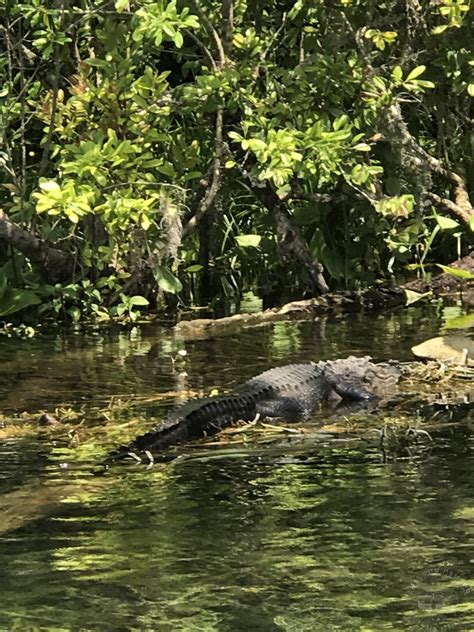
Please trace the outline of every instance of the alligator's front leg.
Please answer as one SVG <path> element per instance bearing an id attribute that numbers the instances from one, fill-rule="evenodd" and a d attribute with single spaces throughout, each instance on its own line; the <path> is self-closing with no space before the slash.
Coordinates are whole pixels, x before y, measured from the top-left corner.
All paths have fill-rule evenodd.
<path id="1" fill-rule="evenodd" d="M 256 410 L 260 417 L 281 418 L 287 421 L 293 421 L 304 416 L 308 412 L 301 401 L 293 397 L 285 397 L 273 397 L 257 402 L 256 403 Z"/>
<path id="2" fill-rule="evenodd" d="M 359 401 L 369 401 L 377 398 L 377 395 L 367 389 L 359 383 L 342 378 L 331 374 L 326 374 L 326 378 L 332 390 L 338 394 L 341 398 Z"/>

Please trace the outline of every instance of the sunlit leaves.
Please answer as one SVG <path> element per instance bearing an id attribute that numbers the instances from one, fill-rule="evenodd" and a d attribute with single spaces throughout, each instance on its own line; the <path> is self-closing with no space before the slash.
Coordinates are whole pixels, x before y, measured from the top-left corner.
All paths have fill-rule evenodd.
<path id="1" fill-rule="evenodd" d="M 403 74 L 403 70 L 402 70 L 401 66 L 398 65 L 393 68 L 392 73 L 392 79 L 397 83 L 401 83 Z"/>
<path id="2" fill-rule="evenodd" d="M 287 15 L 289 20 L 293 20 L 299 15 L 303 8 L 304 4 L 303 0 L 297 0 L 294 4 L 292 8 L 289 10 Z"/>
<path id="3" fill-rule="evenodd" d="M 56 181 L 48 181 L 40 182 L 39 186 L 42 192 L 37 192 L 32 195 L 37 200 L 36 205 L 36 210 L 39 214 L 44 213 L 54 216 L 64 216 L 71 222 L 76 225 L 79 221 L 80 217 L 86 215 L 92 211 L 91 204 L 95 196 L 94 191 L 89 187 L 76 187 L 74 180 L 65 180 L 61 187 Z"/>
<path id="4" fill-rule="evenodd" d="M 383 173 L 383 169 L 381 166 L 374 163 L 372 164 L 358 163 L 349 171 L 344 173 L 347 180 L 359 186 L 363 185 L 370 187 L 371 182 L 375 180 L 377 176 Z"/>
<path id="5" fill-rule="evenodd" d="M 255 28 L 251 27 L 242 32 L 237 31 L 234 35 L 233 44 L 238 51 L 242 54 L 244 54 L 250 58 L 255 58 L 262 54 L 265 47 L 265 42 L 256 32 Z"/>
<path id="6" fill-rule="evenodd" d="M 383 51 L 387 44 L 391 44 L 396 40 L 398 36 L 397 32 L 393 31 L 381 31 L 377 29 L 370 28 L 365 31 L 365 38 L 371 39 L 374 44 L 379 50 Z"/>
<path id="7" fill-rule="evenodd" d="M 407 217 L 413 211 L 415 199 L 413 195 L 402 195 L 388 198 L 384 198 L 375 202 L 374 205 L 377 211 L 383 215 L 402 217 Z"/>
<path id="8" fill-rule="evenodd" d="M 431 89 L 435 87 L 435 85 L 432 81 L 424 80 L 418 78 L 426 71 L 426 66 L 422 65 L 416 67 L 409 72 L 407 76 L 403 80 L 403 71 L 401 66 L 396 65 L 392 71 L 391 76 L 396 86 L 401 86 L 406 90 L 413 92 L 422 92 L 424 88 Z"/>
<path id="9" fill-rule="evenodd" d="M 459 223 L 457 221 L 452 219 L 452 218 L 440 215 L 436 215 L 436 220 L 439 226 L 442 230 L 452 230 L 460 227 Z"/>
<path id="10" fill-rule="evenodd" d="M 235 238 L 240 247 L 245 248 L 251 247 L 256 248 L 260 245 L 261 239 L 260 235 L 249 234 L 245 235 L 244 234 L 238 235 Z"/>
<path id="11" fill-rule="evenodd" d="M 422 65 L 415 68 L 410 72 L 406 78 L 406 81 L 410 81 L 415 79 L 425 72 L 426 68 L 426 66 Z"/>
<path id="12" fill-rule="evenodd" d="M 115 0 L 115 7 L 116 11 L 120 12 L 122 11 L 129 10 L 130 6 L 130 0 Z"/>
<path id="13" fill-rule="evenodd" d="M 158 2 L 144 5 L 136 12 L 135 17 L 136 27 L 132 35 L 134 41 L 139 42 L 144 38 L 151 38 L 155 46 L 159 47 L 164 40 L 172 41 L 177 48 L 181 48 L 183 44 L 183 40 L 182 29 L 197 29 L 199 26 L 199 21 L 195 15 L 190 14 L 189 8 L 185 7 L 180 11 L 177 8 L 176 0 L 172 0 L 169 2 Z"/>
<path id="14" fill-rule="evenodd" d="M 301 135 L 296 130 L 286 129 L 269 129 L 266 137 L 243 137 L 234 132 L 229 132 L 230 137 L 240 142 L 241 146 L 244 151 L 250 150 L 255 156 L 261 167 L 258 177 L 262 180 L 267 179 L 272 180 L 277 186 L 281 186 L 285 184 L 294 171 L 295 165 L 301 161 L 303 157 L 301 150 Z"/>
<path id="15" fill-rule="evenodd" d="M 471 8 L 468 3 L 461 0 L 440 0 L 438 3 L 438 12 L 447 22 L 443 24 L 435 26 L 432 31 L 434 34 L 438 35 L 450 28 L 459 28 L 462 26 L 464 18 Z"/>
<path id="16" fill-rule="evenodd" d="M 448 274 L 456 278 L 467 280 L 474 280 L 474 274 L 466 270 L 459 268 L 455 268 L 450 266 L 446 266 L 439 264 L 436 265 L 443 270 L 443 272 Z"/>

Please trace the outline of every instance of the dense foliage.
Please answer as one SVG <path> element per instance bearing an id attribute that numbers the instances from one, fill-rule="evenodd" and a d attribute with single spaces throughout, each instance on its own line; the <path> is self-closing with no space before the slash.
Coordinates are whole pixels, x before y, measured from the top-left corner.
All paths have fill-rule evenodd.
<path id="1" fill-rule="evenodd" d="M 311 2 L 302 0 L 130 0 L 2 1 L 0 112 L 0 318 L 37 304 L 39 312 L 78 320 L 87 315 L 135 317 L 137 307 L 157 304 L 175 310 L 179 304 L 240 296 L 243 289 L 254 286 L 265 298 L 360 285 L 414 268 L 423 271 L 430 261 L 445 263 L 469 251 L 474 227 L 474 213 L 468 197 L 474 186 L 473 142 L 470 111 L 474 90 L 468 3 L 461 0 L 411 0 Z"/>

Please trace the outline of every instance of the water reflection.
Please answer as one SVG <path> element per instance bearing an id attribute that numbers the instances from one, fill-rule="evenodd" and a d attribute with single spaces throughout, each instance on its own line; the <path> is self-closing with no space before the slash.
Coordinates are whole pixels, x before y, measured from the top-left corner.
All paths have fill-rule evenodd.
<path id="1" fill-rule="evenodd" d="M 472 578 L 474 501 L 472 488 L 473 442 L 469 420 L 438 435 L 431 449 L 383 463 L 377 441 L 309 435 L 302 440 L 281 441 L 276 445 L 182 450 L 183 457 L 148 470 L 140 467 L 116 467 L 106 477 L 93 477 L 92 468 L 97 448 L 92 442 L 88 452 L 71 452 L 65 437 L 31 435 L 3 441 L 0 448 L 1 533 L 0 546 L 1 590 L 0 629 L 91 630 L 270 630 L 419 630 L 474 629 L 474 588 Z M 85 337 L 68 336 L 9 342 L 0 346 L 0 393 L 5 411 L 52 409 L 59 404 L 81 409 L 83 428 L 99 423 L 95 411 L 112 397 L 159 397 L 154 403 L 134 406 L 146 417 L 161 416 L 185 388 L 191 393 L 227 388 L 275 364 L 369 353 L 377 359 L 408 358 L 411 344 L 437 334 L 444 318 L 438 306 L 379 316 L 332 317 L 304 323 L 282 323 L 207 340 L 185 341 L 150 327 L 131 336 L 114 333 Z M 111 418 L 107 423 L 112 431 L 128 419 Z M 176 357 L 182 347 L 189 353 L 183 362 Z"/>
<path id="2" fill-rule="evenodd" d="M 280 630 L 341 629 L 436 629 L 457 620 L 466 629 L 472 628 L 472 583 L 469 557 L 472 552 L 472 514 L 473 498 L 470 474 L 472 467 L 472 440 L 463 435 L 440 444 L 427 462 L 380 464 L 376 455 L 349 444 L 324 448 L 292 457 L 292 462 L 247 454 L 237 459 L 185 460 L 150 471 L 128 470 L 96 483 L 90 491 L 85 480 L 54 514 L 1 539 L 0 558 L 3 563 L 2 616 L 26 622 L 35 614 L 36 625 L 59 625 L 66 629 L 139 629 Z"/>

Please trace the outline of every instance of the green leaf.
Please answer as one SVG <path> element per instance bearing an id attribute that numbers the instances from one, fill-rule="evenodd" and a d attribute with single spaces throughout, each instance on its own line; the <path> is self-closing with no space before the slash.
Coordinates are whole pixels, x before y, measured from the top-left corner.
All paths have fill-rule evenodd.
<path id="1" fill-rule="evenodd" d="M 367 152 L 371 151 L 371 146 L 366 143 L 359 143 L 353 147 L 354 150 L 359 151 Z"/>
<path id="2" fill-rule="evenodd" d="M 403 73 L 401 66 L 395 66 L 393 70 L 392 71 L 392 79 L 397 82 L 401 82 L 402 81 Z"/>
<path id="3" fill-rule="evenodd" d="M 173 179 L 176 175 L 175 169 L 171 163 L 166 163 L 164 164 L 156 167 L 157 171 L 158 171 L 163 174 L 168 176 Z"/>
<path id="4" fill-rule="evenodd" d="M 79 217 L 78 215 L 73 209 L 69 208 L 67 209 L 66 209 L 65 213 L 68 218 L 73 224 L 77 224 L 79 221 Z"/>
<path id="5" fill-rule="evenodd" d="M 203 175 L 201 171 L 191 171 L 182 177 L 185 182 L 187 182 L 194 179 L 202 177 L 202 175 Z"/>
<path id="6" fill-rule="evenodd" d="M 425 80 L 417 80 L 413 83 L 415 84 L 419 87 L 431 89 L 435 88 L 435 84 L 431 81 Z"/>
<path id="7" fill-rule="evenodd" d="M 40 188 L 44 191 L 48 192 L 55 191 L 59 191 L 60 189 L 60 185 L 56 182 L 52 180 L 48 180 L 50 181 L 44 181 L 39 183 Z"/>
<path id="8" fill-rule="evenodd" d="M 150 228 L 151 224 L 150 218 L 145 214 L 142 214 L 140 218 L 140 222 L 141 228 L 145 231 L 146 231 Z"/>
<path id="9" fill-rule="evenodd" d="M 382 34 L 384 38 L 387 42 L 393 42 L 398 37 L 398 33 L 395 31 L 384 31 Z"/>
<path id="10" fill-rule="evenodd" d="M 348 116 L 349 115 L 344 114 L 334 120 L 332 126 L 335 131 L 339 131 L 340 130 L 348 125 L 350 120 Z"/>
<path id="11" fill-rule="evenodd" d="M 385 49 L 386 45 L 385 41 L 382 35 L 381 34 L 373 37 L 373 41 L 375 45 L 378 49 L 383 51 Z"/>
<path id="12" fill-rule="evenodd" d="M 72 321 L 76 323 L 80 321 L 81 317 L 81 310 L 76 306 L 71 306 L 67 311 L 67 312 L 71 317 Z"/>
<path id="13" fill-rule="evenodd" d="M 32 290 L 18 289 L 11 288 L 6 290 L 0 302 L 0 318 L 22 310 L 30 306 L 40 304 L 41 300 Z"/>
<path id="14" fill-rule="evenodd" d="M 171 24 L 166 24 L 166 23 L 162 25 L 162 29 L 165 34 L 171 39 L 174 39 L 176 32 L 174 28 Z"/>
<path id="15" fill-rule="evenodd" d="M 420 65 L 412 70 L 406 78 L 405 81 L 410 81 L 414 79 L 424 73 L 426 69 L 426 66 L 422 65 Z"/>
<path id="16" fill-rule="evenodd" d="M 97 58 L 88 58 L 84 60 L 84 63 L 94 67 L 96 67 L 104 69 L 109 69 L 110 67 L 110 63 L 105 60 Z"/>
<path id="17" fill-rule="evenodd" d="M 117 12 L 121 12 L 129 8 L 129 0 L 116 0 L 115 3 L 115 8 Z"/>
<path id="18" fill-rule="evenodd" d="M 303 0 L 297 0 L 293 6 L 288 12 L 287 16 L 289 20 L 294 20 L 298 15 L 302 9 L 303 7 Z"/>
<path id="19" fill-rule="evenodd" d="M 474 83 L 469 83 L 467 86 L 467 93 L 472 97 L 474 97 Z"/>
<path id="20" fill-rule="evenodd" d="M 261 139 L 257 138 L 247 139 L 247 144 L 250 149 L 255 152 L 264 151 L 267 147 L 267 145 L 265 141 Z"/>
<path id="21" fill-rule="evenodd" d="M 443 272 L 448 274 L 457 278 L 469 280 L 474 280 L 474 274 L 468 271 L 463 269 L 455 268 L 449 266 L 445 266 L 440 264 L 436 264 L 439 268 L 443 270 Z"/>
<path id="22" fill-rule="evenodd" d="M 178 278 L 167 268 L 163 266 L 157 266 L 153 272 L 155 280 L 160 288 L 167 292 L 174 294 L 179 293 L 182 289 L 182 285 Z"/>
<path id="23" fill-rule="evenodd" d="M 459 223 L 456 221 L 448 217 L 437 215 L 436 220 L 438 224 L 442 230 L 451 230 L 459 227 Z"/>
<path id="24" fill-rule="evenodd" d="M 179 31 L 177 31 L 174 37 L 174 43 L 177 48 L 182 48 L 184 41 L 184 39 L 182 33 Z"/>
<path id="25" fill-rule="evenodd" d="M 242 141 L 243 137 L 238 133 L 234 131 L 229 131 L 228 134 L 229 138 L 239 141 Z"/>
<path id="26" fill-rule="evenodd" d="M 129 305 L 138 306 L 145 306 L 149 305 L 149 301 L 144 297 L 139 295 L 135 295 L 127 299 L 127 301 Z"/>
<path id="27" fill-rule="evenodd" d="M 189 266 L 184 270 L 188 273 L 195 273 L 201 271 L 203 268 L 203 266 L 199 264 L 195 264 L 190 266 Z"/>
<path id="28" fill-rule="evenodd" d="M 235 238 L 240 247 L 244 248 L 251 247 L 257 248 L 260 244 L 262 238 L 260 235 L 250 234 L 244 235 L 239 235 Z"/>

